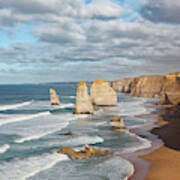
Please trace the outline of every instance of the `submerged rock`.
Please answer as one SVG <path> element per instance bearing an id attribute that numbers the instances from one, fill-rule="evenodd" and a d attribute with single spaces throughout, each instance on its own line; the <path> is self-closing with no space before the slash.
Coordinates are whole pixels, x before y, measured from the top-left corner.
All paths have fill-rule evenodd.
<path id="1" fill-rule="evenodd" d="M 76 160 L 79 159 L 88 159 L 93 157 L 97 157 L 106 155 L 110 153 L 108 150 L 104 150 L 96 149 L 90 147 L 86 147 L 85 145 L 84 149 L 85 150 L 81 152 L 77 151 L 74 150 L 68 147 L 63 147 L 59 150 L 56 152 L 58 153 L 67 155 L 70 159 Z"/>
<path id="2" fill-rule="evenodd" d="M 90 98 L 88 94 L 88 89 L 86 83 L 84 81 L 80 81 L 78 85 L 77 84 L 77 89 L 76 102 L 74 112 L 76 114 L 93 114 L 94 112 L 93 106 Z"/>
<path id="3" fill-rule="evenodd" d="M 95 80 L 92 85 L 90 89 L 90 91 L 91 99 L 93 103 L 94 104 L 98 106 L 116 106 L 117 104 L 117 95 L 115 91 L 110 85 L 109 83 L 101 79 L 97 79 L 99 80 Z"/>
<path id="4" fill-rule="evenodd" d="M 162 94 L 160 100 L 161 98 L 161 103 L 164 104 L 171 104 L 176 105 L 180 104 L 180 72 L 175 72 L 177 73 L 171 73 L 167 75 L 165 80 L 164 87 L 163 86 Z"/>
<path id="5" fill-rule="evenodd" d="M 68 131 L 67 133 L 59 134 L 60 135 L 71 136 L 72 135 L 72 131 Z"/>
<path id="6" fill-rule="evenodd" d="M 127 129 L 128 128 L 124 125 L 123 118 L 119 116 L 114 116 L 110 121 L 110 125 L 115 128 L 123 129 Z"/>
<path id="7" fill-rule="evenodd" d="M 51 105 L 60 105 L 60 102 L 55 90 L 51 88 L 50 87 L 49 94 L 50 92 L 50 97 Z"/>

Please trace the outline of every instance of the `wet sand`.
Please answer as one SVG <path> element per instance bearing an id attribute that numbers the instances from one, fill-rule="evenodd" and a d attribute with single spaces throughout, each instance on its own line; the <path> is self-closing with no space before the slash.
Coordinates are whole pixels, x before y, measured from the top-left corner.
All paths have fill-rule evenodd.
<path id="1" fill-rule="evenodd" d="M 163 146 L 153 152 L 143 156 L 138 156 L 142 159 L 150 163 L 150 168 L 145 179 L 148 180 L 179 180 L 180 178 L 180 125 L 180 106 L 175 106 L 177 107 L 163 107 L 158 117 L 158 121 L 155 124 L 159 126 L 154 128 L 150 132 L 156 135 L 161 139 L 163 140 L 164 144 Z"/>
<path id="2" fill-rule="evenodd" d="M 152 163 L 151 164 L 150 169 L 145 179 L 148 180 L 180 180 L 180 152 L 163 146 L 155 151 L 147 155 L 141 156 L 140 157 L 145 160 Z"/>

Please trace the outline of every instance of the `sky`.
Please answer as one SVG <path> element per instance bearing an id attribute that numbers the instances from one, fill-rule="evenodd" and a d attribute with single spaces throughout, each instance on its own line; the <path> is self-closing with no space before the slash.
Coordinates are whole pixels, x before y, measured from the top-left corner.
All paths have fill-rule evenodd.
<path id="1" fill-rule="evenodd" d="M 118 80 L 127 77 L 133 77 L 142 75 L 163 74 L 176 71 L 180 71 L 180 1 L 164 0 L 0 0 L 0 84 L 54 82 L 81 81 L 79 80 L 92 81 L 99 78 L 107 80 Z"/>

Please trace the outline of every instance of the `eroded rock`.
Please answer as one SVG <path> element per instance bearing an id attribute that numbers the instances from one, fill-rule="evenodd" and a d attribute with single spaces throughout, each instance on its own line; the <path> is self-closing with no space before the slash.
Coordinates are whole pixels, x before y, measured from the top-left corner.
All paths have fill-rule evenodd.
<path id="1" fill-rule="evenodd" d="M 84 81 L 80 81 L 78 85 L 77 84 L 77 89 L 76 102 L 74 112 L 76 114 L 93 114 L 94 112 L 93 106 L 90 98 L 88 94 L 88 89 L 86 83 Z"/>
<path id="2" fill-rule="evenodd" d="M 114 116 L 110 121 L 110 125 L 114 128 L 123 129 L 127 129 L 127 128 L 124 123 L 123 118 L 120 116 Z"/>
<path id="3" fill-rule="evenodd" d="M 115 91 L 110 85 L 109 83 L 101 79 L 97 79 L 99 80 L 95 80 L 92 85 L 90 89 L 90 91 L 91 99 L 93 103 L 94 104 L 98 106 L 116 106 L 117 104 L 117 95 Z"/>
<path id="4" fill-rule="evenodd" d="M 67 147 L 63 147 L 59 150 L 56 152 L 58 153 L 67 155 L 70 159 L 74 160 L 83 159 L 88 159 L 94 157 L 104 156 L 110 153 L 109 150 L 102 150 L 89 147 L 85 146 L 84 149 L 84 151 L 78 152 L 80 151 L 76 151 L 71 148 Z"/>
<path id="5" fill-rule="evenodd" d="M 60 102 L 55 90 L 51 88 L 50 87 L 49 94 L 50 92 L 50 97 L 51 105 L 57 106 L 60 105 Z"/>

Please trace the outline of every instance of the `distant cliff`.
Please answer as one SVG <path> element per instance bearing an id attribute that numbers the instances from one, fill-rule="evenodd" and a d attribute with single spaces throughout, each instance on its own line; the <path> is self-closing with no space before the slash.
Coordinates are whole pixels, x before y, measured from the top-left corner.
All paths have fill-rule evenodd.
<path id="1" fill-rule="evenodd" d="M 112 86 L 116 91 L 120 91 L 125 93 L 129 93 L 129 96 L 141 97 L 145 97 L 160 98 L 162 104 L 179 104 L 180 102 L 180 72 L 175 72 L 177 73 L 171 73 L 167 75 L 163 76 L 144 76 L 133 78 L 126 78 L 122 80 L 112 82 Z"/>

